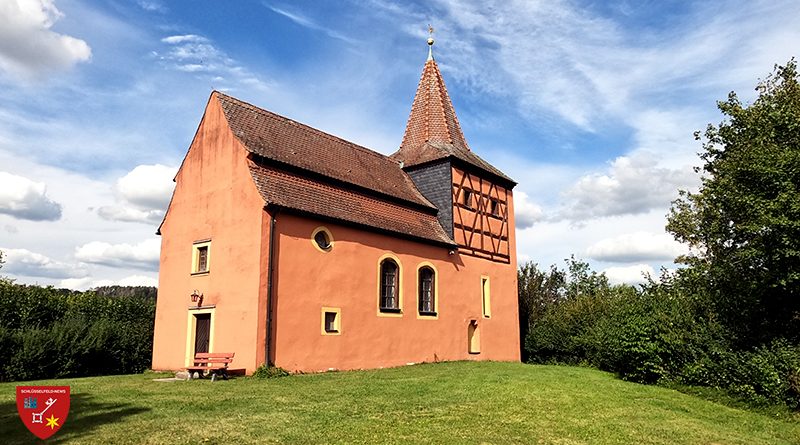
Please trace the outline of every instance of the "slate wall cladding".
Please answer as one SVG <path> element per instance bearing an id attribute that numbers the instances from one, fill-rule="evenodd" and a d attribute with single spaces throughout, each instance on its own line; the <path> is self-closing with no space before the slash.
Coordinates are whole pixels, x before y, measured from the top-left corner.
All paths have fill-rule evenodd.
<path id="1" fill-rule="evenodd" d="M 410 176 L 421 193 L 439 209 L 437 217 L 445 232 L 452 238 L 453 234 L 452 172 L 450 162 L 446 161 L 406 171 Z"/>

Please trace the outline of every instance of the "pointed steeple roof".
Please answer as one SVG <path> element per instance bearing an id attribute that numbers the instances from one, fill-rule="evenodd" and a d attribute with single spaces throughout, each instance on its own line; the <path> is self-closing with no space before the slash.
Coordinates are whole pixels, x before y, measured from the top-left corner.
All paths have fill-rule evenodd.
<path id="1" fill-rule="evenodd" d="M 431 53 L 433 38 L 427 40 L 430 46 L 428 58 L 424 66 L 407 124 L 403 140 L 398 151 L 390 156 L 394 159 L 401 162 L 406 168 L 442 159 L 453 157 L 507 181 L 514 182 L 490 164 L 479 157 L 470 150 L 462 131 L 439 68 Z"/>
<path id="2" fill-rule="evenodd" d="M 401 146 L 401 150 L 406 149 L 416 149 L 428 142 L 454 145 L 464 150 L 469 150 L 460 126 L 436 61 L 431 56 L 425 64 L 412 107 Z"/>

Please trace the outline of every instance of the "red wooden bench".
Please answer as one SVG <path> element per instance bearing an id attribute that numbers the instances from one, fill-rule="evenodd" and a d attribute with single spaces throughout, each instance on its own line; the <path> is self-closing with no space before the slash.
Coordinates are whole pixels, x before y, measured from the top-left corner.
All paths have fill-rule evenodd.
<path id="1" fill-rule="evenodd" d="M 214 382 L 217 376 L 222 376 L 226 381 L 228 377 L 228 366 L 233 360 L 235 353 L 217 352 L 219 353 L 195 353 L 194 365 L 186 368 L 189 373 L 190 379 L 193 372 L 198 372 L 199 376 L 202 378 L 206 372 L 210 373 Z"/>

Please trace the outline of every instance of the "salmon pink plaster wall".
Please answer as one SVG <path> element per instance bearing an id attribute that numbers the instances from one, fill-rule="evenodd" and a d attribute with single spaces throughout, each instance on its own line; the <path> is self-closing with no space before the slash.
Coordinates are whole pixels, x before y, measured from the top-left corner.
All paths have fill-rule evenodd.
<path id="1" fill-rule="evenodd" d="M 431 362 L 439 360 L 519 360 L 516 259 L 509 263 L 496 262 L 457 253 L 450 255 L 447 247 L 439 247 L 340 225 L 282 213 L 277 218 L 277 240 L 275 354 L 276 365 L 292 371 L 315 371 L 389 367 L 415 362 Z M 379 260 L 387 255 L 398 259 L 401 269 L 402 316 L 386 316 L 378 311 Z M 417 311 L 417 269 L 423 263 L 432 264 L 438 273 L 438 318 L 420 318 Z M 323 307 L 341 308 L 341 335 L 323 335 L 321 331 L 321 312 Z M 312 246 L 311 234 L 319 226 L 326 226 L 334 237 L 334 246 L 328 253 Z M 468 353 L 468 327 L 471 320 L 477 320 L 480 332 L 481 352 L 476 355 Z M 484 318 L 482 312 L 481 276 L 491 277 L 491 318 Z"/>
<path id="2" fill-rule="evenodd" d="M 236 352 L 231 368 L 245 368 L 249 373 L 264 361 L 266 281 L 266 241 L 268 237 L 268 214 L 263 211 L 264 203 L 255 186 L 248 169 L 247 152 L 230 131 L 216 96 L 212 94 L 202 120 L 186 157 L 176 177 L 176 188 L 161 230 L 162 238 L 158 296 L 154 336 L 153 369 L 178 369 L 187 365 L 186 361 L 193 353 L 193 343 L 187 348 L 187 323 L 191 309 L 190 295 L 195 289 L 204 295 L 203 306 L 213 306 L 211 352 Z M 192 275 L 192 251 L 194 241 L 210 239 L 209 273 Z"/>

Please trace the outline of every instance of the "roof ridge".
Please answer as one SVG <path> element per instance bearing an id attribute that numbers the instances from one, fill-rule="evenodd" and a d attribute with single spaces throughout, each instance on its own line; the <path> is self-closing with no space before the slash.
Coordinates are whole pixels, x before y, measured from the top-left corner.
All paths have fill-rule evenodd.
<path id="1" fill-rule="evenodd" d="M 335 180 L 372 190 L 377 193 L 415 205 L 433 209 L 437 208 L 419 190 L 408 174 L 401 168 L 400 161 L 360 145 L 242 100 L 215 90 L 211 94 L 216 96 L 221 106 L 229 111 L 224 111 L 235 137 L 252 153 L 258 156 L 285 164 Z M 317 168 L 305 162 L 296 162 L 286 156 L 287 149 L 293 156 L 296 150 L 291 141 L 284 141 L 266 150 L 251 138 L 270 137 L 256 130 L 251 131 L 240 126 L 245 123 L 241 119 L 247 115 L 249 120 L 260 122 L 270 127 L 290 126 L 293 132 L 301 133 L 316 141 L 313 146 L 327 146 L 330 154 L 343 162 L 350 161 L 362 165 L 367 173 L 363 174 L 350 170 L 350 166 L 330 169 L 331 164 L 318 165 Z M 341 159 L 341 153 L 349 153 Z M 384 174 L 391 171 L 388 176 Z"/>
<path id="2" fill-rule="evenodd" d="M 399 165 L 399 161 L 393 159 L 388 156 L 361 145 L 334 135 L 324 131 L 277 113 L 262 108 L 240 99 L 221 92 L 215 89 L 212 94 L 216 93 L 221 96 L 249 107 L 260 113 L 265 114 L 274 118 L 279 118 L 306 128 L 328 139 L 338 141 L 354 147 L 368 154 L 388 160 Z"/>

